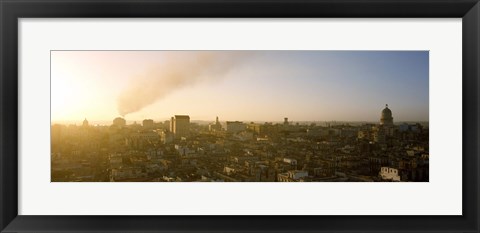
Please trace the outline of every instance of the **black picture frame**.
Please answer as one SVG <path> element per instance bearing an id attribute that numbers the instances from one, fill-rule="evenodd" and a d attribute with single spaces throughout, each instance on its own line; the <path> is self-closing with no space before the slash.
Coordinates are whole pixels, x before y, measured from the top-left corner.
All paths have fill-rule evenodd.
<path id="1" fill-rule="evenodd" d="M 479 155 L 478 151 L 479 113 L 479 80 L 480 6 L 477 0 L 145 0 L 141 1 L 129 0 L 110 1 L 74 0 L 0 0 L 1 23 L 0 30 L 1 48 L 0 109 L 0 232 L 209 232 L 479 232 Z M 462 45 L 463 55 L 462 95 L 463 177 L 463 216 L 457 216 L 30 216 L 18 215 L 18 111 L 18 18 L 49 18 L 78 18 L 163 17 L 262 17 L 320 17 L 423 18 L 462 18 Z"/>

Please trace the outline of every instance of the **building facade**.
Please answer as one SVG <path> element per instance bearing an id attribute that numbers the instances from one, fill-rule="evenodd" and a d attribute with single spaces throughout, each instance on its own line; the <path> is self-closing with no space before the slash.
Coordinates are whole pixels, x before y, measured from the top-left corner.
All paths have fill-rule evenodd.
<path id="1" fill-rule="evenodd" d="M 190 117 L 187 115 L 174 115 L 176 116 L 171 118 L 171 130 L 174 134 L 175 139 L 180 139 L 183 137 L 188 137 L 190 132 Z"/>
<path id="2" fill-rule="evenodd" d="M 245 131 L 246 129 L 247 128 L 245 123 L 238 121 L 227 121 L 226 124 L 226 131 L 229 133 L 238 133 L 242 131 Z"/>

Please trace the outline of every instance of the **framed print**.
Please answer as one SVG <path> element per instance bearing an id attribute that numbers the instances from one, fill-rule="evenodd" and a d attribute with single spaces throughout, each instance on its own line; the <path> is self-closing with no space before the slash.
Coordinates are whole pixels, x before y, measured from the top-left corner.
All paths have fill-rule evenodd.
<path id="1" fill-rule="evenodd" d="M 2 1 L 1 54 L 1 209 L 0 227 L 2 232 L 42 231 L 47 232 L 153 231 L 157 232 L 216 231 L 368 232 L 372 231 L 421 232 L 478 232 L 478 80 L 479 6 L 477 1 L 321 1 L 196 1 L 40 1 Z"/>

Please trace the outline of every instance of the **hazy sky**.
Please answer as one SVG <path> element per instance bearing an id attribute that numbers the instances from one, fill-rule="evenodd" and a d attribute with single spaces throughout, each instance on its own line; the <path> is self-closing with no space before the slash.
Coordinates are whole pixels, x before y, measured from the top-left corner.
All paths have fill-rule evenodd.
<path id="1" fill-rule="evenodd" d="M 429 121 L 429 59 L 427 51 L 167 51 L 51 51 L 52 121 L 81 121 L 85 118 L 91 121 L 109 121 L 123 114 L 127 120 L 142 120 L 146 118 L 165 120 L 176 114 L 187 114 L 194 120 L 214 120 L 217 115 L 221 120 L 258 121 L 282 121 L 284 117 L 289 117 L 290 121 L 379 121 L 381 110 L 388 104 L 393 113 L 394 121 Z"/>

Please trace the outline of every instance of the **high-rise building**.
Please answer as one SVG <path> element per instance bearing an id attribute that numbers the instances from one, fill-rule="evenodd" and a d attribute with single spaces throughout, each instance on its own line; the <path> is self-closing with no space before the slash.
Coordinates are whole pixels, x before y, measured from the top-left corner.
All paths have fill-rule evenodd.
<path id="1" fill-rule="evenodd" d="M 172 117 L 171 122 L 171 129 L 174 134 L 175 139 L 179 139 L 183 137 L 187 137 L 189 136 L 190 126 L 190 117 L 187 115 L 175 115 L 175 117 Z M 173 126 L 173 130 L 172 128 Z"/>
<path id="2" fill-rule="evenodd" d="M 388 108 L 388 104 L 387 103 L 385 109 L 383 109 L 381 114 L 380 125 L 389 126 L 393 126 L 393 122 L 392 111 Z"/>
<path id="3" fill-rule="evenodd" d="M 143 127 L 146 128 L 152 128 L 154 125 L 154 121 L 151 119 L 144 119 L 142 123 Z"/>
<path id="4" fill-rule="evenodd" d="M 170 125 L 169 130 L 170 128 L 170 132 L 174 132 L 174 130 L 175 118 L 173 117 L 172 116 L 170 122 L 169 120 Z"/>

